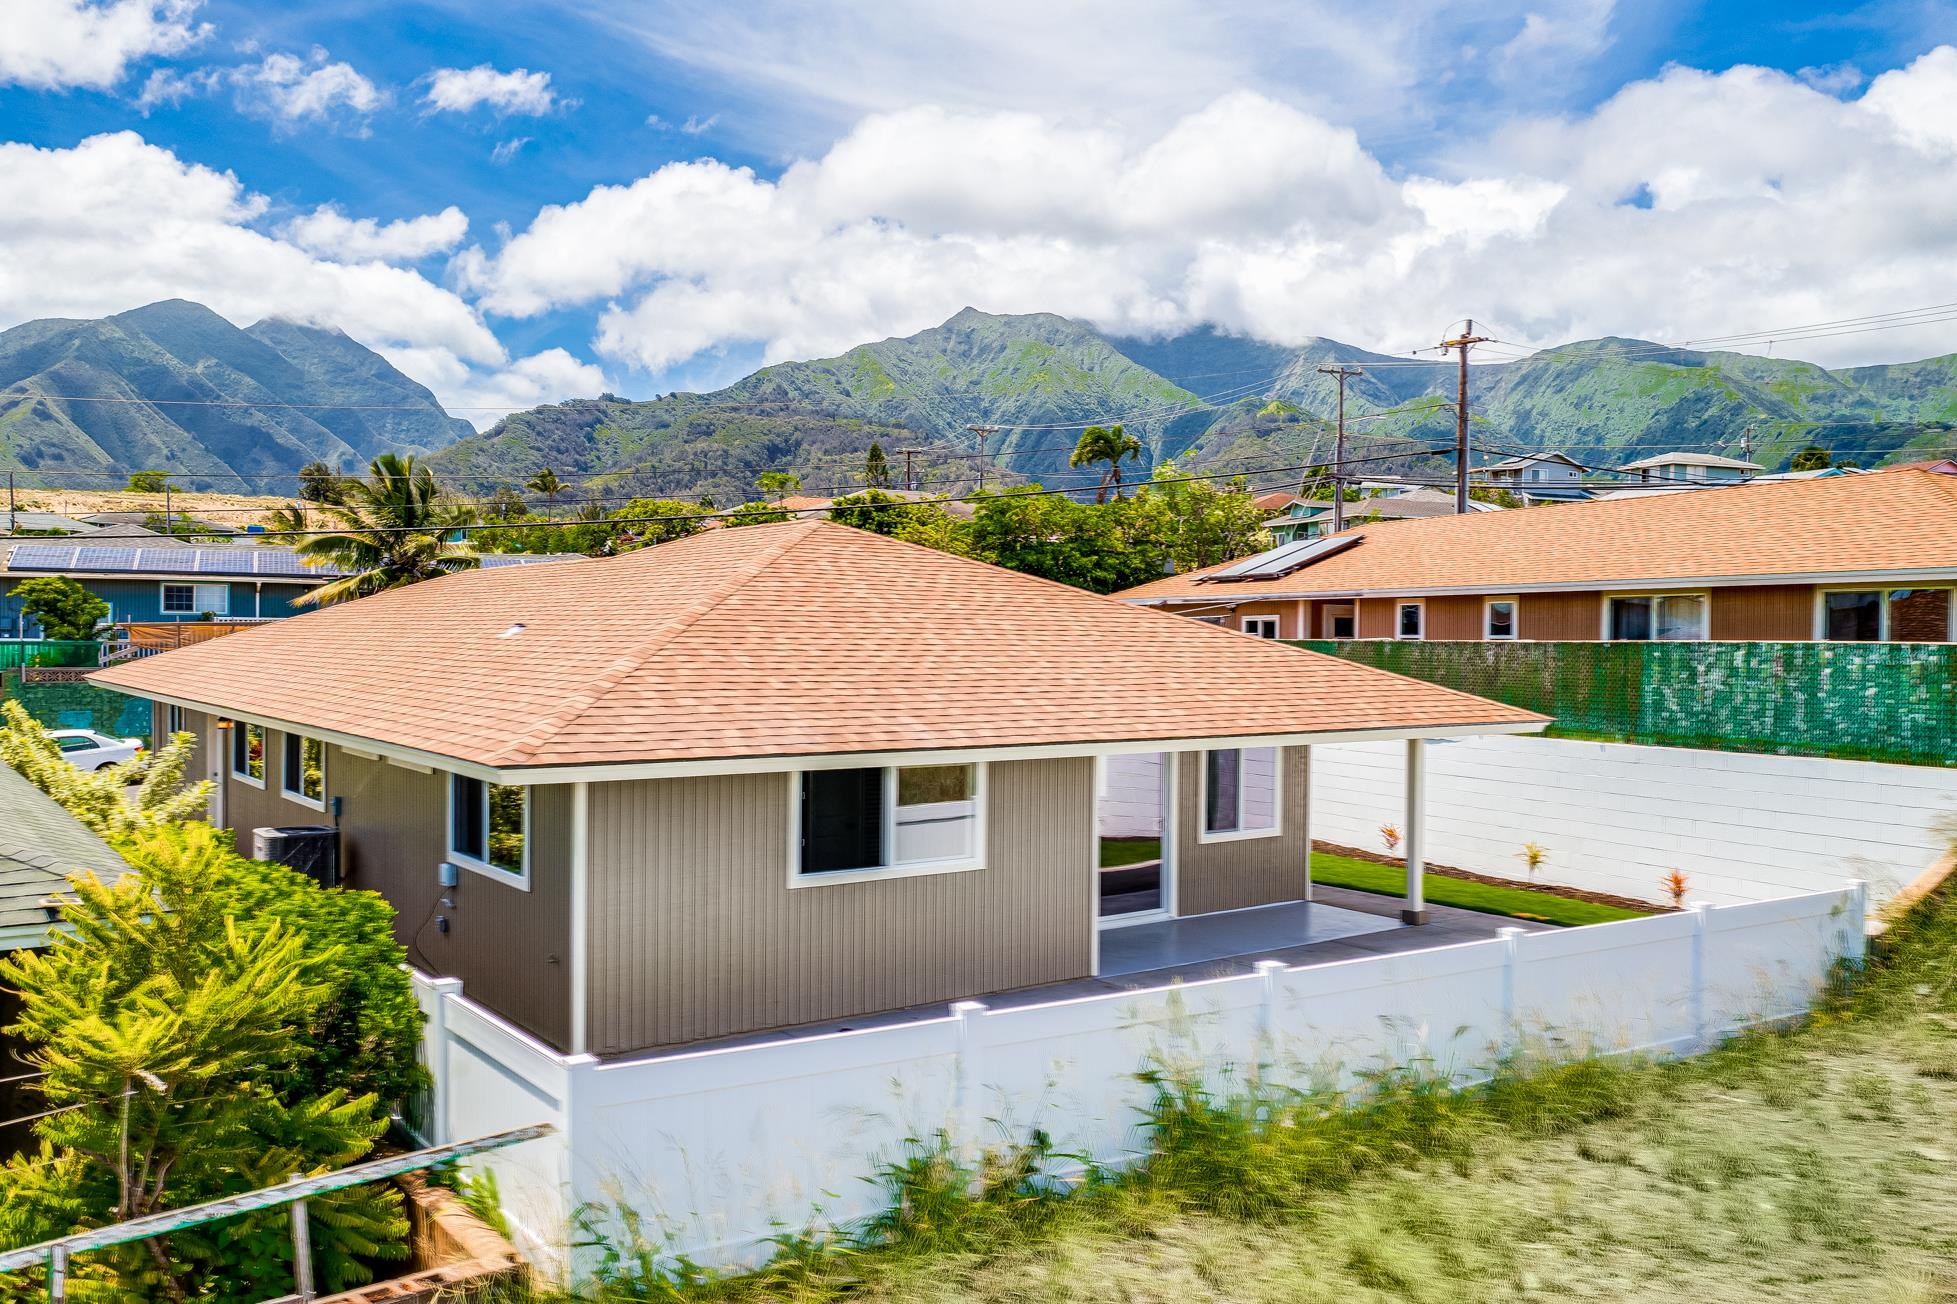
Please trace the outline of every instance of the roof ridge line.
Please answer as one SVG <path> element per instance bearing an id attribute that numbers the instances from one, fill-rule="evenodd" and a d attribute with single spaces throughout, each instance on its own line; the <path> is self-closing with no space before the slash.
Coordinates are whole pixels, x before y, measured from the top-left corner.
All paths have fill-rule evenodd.
<path id="1" fill-rule="evenodd" d="M 666 645 L 682 635 L 696 621 L 722 603 L 799 542 L 815 532 L 808 529 L 783 530 L 783 541 L 758 551 L 717 593 L 674 615 L 655 636 L 619 655 L 587 688 L 568 700 L 565 706 L 541 719 L 530 731 L 515 739 L 497 756 L 496 765 L 521 760 L 552 735 L 574 723 L 628 675 Z"/>

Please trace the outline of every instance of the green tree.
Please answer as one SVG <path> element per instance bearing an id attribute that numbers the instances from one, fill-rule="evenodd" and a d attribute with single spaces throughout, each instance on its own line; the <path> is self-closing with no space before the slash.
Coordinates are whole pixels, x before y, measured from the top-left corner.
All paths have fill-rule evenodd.
<path id="1" fill-rule="evenodd" d="M 730 509 L 723 519 L 724 526 L 730 527 L 783 522 L 795 519 L 793 515 L 773 504 L 762 502 L 749 502 Z"/>
<path id="2" fill-rule="evenodd" d="M 835 498 L 830 504 L 829 519 L 835 522 L 882 535 L 893 536 L 898 534 L 910 510 L 917 505 L 910 500 L 880 488 L 871 488 L 858 493 Z M 934 512 L 941 509 L 933 506 L 926 509 Z"/>
<path id="3" fill-rule="evenodd" d="M 295 549 L 309 564 L 338 566 L 344 575 L 294 600 L 295 604 L 326 605 L 479 566 L 479 555 L 471 543 L 450 539 L 458 526 L 470 523 L 470 512 L 445 498 L 430 469 L 411 457 L 389 453 L 373 459 L 367 480 L 347 479 L 344 504 L 322 504 L 319 511 L 335 526 L 333 532 L 306 538 Z"/>
<path id="4" fill-rule="evenodd" d="M 170 472 L 154 470 L 145 470 L 132 473 L 128 479 L 127 488 L 128 492 L 152 493 L 165 493 Z"/>
<path id="5" fill-rule="evenodd" d="M 526 487 L 535 493 L 543 495 L 550 506 L 554 507 L 556 499 L 570 488 L 556 474 L 553 469 L 546 467 L 537 472 L 527 483 Z"/>
<path id="6" fill-rule="evenodd" d="M 757 477 L 756 484 L 763 494 L 770 496 L 778 503 L 784 498 L 801 487 L 801 477 L 796 474 L 784 472 L 764 472 Z"/>
<path id="7" fill-rule="evenodd" d="M 1143 497 L 1093 505 L 1078 503 L 1062 495 L 1044 493 L 1038 485 L 975 497 L 973 518 L 958 535 L 966 554 L 997 565 L 1102 594 L 1159 578 L 1167 547 L 1168 516 L 1164 504 Z"/>
<path id="8" fill-rule="evenodd" d="M 151 756 L 147 765 L 134 761 L 84 772 L 67 761 L 45 728 L 16 700 L 0 701 L 0 764 L 8 765 L 101 836 L 112 839 L 202 815 L 212 787 L 208 781 L 187 785 L 185 776 L 194 737 L 186 733 L 174 735 Z M 141 776 L 134 801 L 128 797 L 127 786 Z"/>
<path id="9" fill-rule="evenodd" d="M 317 503 L 340 503 L 343 499 L 340 474 L 337 469 L 320 460 L 314 460 L 303 465 L 298 472 L 298 496 L 305 501 Z"/>
<path id="10" fill-rule="evenodd" d="M 531 515 L 528 505 L 519 493 L 508 485 L 502 485 L 493 490 L 482 506 L 482 513 L 486 520 L 501 522 L 519 522 Z"/>
<path id="11" fill-rule="evenodd" d="M 1138 439 L 1127 434 L 1121 424 L 1112 427 L 1090 426 L 1082 434 L 1069 460 L 1069 467 L 1077 468 L 1104 461 L 1108 465 L 1096 490 L 1096 504 L 1106 503 L 1111 488 L 1115 498 L 1121 497 L 1122 479 L 1120 464 L 1124 457 L 1138 457 L 1142 447 Z"/>
<path id="12" fill-rule="evenodd" d="M 865 459 L 865 485 L 867 489 L 878 490 L 891 488 L 891 469 L 886 453 L 879 441 L 872 441 Z"/>
<path id="13" fill-rule="evenodd" d="M 110 605 L 67 576 L 45 576 L 21 581 L 7 595 L 20 601 L 23 616 L 39 625 L 45 638 L 91 640 L 99 623 L 110 615 Z"/>
<path id="14" fill-rule="evenodd" d="M 1180 571 L 1211 565 L 1270 548 L 1272 542 L 1262 513 L 1241 476 L 1219 484 L 1215 480 L 1195 477 L 1166 462 L 1156 471 L 1143 496 L 1160 504 L 1165 512 L 1167 558 Z"/>
<path id="15" fill-rule="evenodd" d="M 1828 449 L 1818 444 L 1811 443 L 1795 453 L 1790 461 L 1790 470 L 1798 472 L 1828 469 L 1835 464 Z"/>
<path id="16" fill-rule="evenodd" d="M 307 936 L 304 927 L 237 895 L 233 882 L 242 861 L 210 825 L 192 824 L 152 830 L 122 844 L 133 873 L 113 884 L 78 878 L 50 947 L 0 961 L 0 980 L 20 994 L 20 1017 L 6 1030 L 24 1041 L 49 1115 L 34 1124 L 40 1147 L 0 1166 L 0 1236 L 17 1245 L 275 1184 L 293 1173 L 321 1174 L 365 1157 L 388 1124 L 386 1104 L 377 1093 L 320 1083 L 340 1073 L 314 1065 L 319 1046 L 312 1033 L 357 957 Z M 288 1292 L 292 1284 L 285 1211 L 269 1210 L 89 1255 L 76 1275 L 103 1298 L 250 1301 Z M 404 1258 L 406 1229 L 397 1192 L 374 1185 L 314 1201 L 314 1264 L 324 1288 L 335 1291 L 371 1279 L 364 1260 Z M 265 866 L 320 898 L 334 898 L 287 870 Z"/>
<path id="17" fill-rule="evenodd" d="M 611 552 L 626 551 L 673 541 L 702 532 L 706 527 L 700 507 L 675 499 L 634 498 L 611 515 L 620 522 L 613 534 Z"/>

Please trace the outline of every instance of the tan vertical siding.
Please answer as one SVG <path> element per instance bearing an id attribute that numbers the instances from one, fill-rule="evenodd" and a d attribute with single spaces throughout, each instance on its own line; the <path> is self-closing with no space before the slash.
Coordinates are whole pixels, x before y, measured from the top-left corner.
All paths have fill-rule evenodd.
<path id="1" fill-rule="evenodd" d="M 1376 639 L 1391 638 L 1395 636 L 1394 622 L 1396 607 L 1394 600 L 1387 598 L 1366 598 L 1357 601 L 1356 620 L 1357 637 L 1364 639 Z"/>
<path id="2" fill-rule="evenodd" d="M 1483 597 L 1472 595 L 1433 596 L 1425 600 L 1424 638 L 1428 640 L 1481 640 L 1484 636 Z"/>
<path id="3" fill-rule="evenodd" d="M 1812 585 L 1774 585 L 1714 588 L 1710 592 L 1709 637 L 1714 640 L 1804 641 L 1814 638 L 1814 590 Z"/>
<path id="4" fill-rule="evenodd" d="M 1089 972 L 1094 924 L 1092 836 L 1095 806 L 1092 760 L 1080 758 L 992 764 L 988 769 L 987 867 L 976 871 L 795 888 L 788 887 L 790 777 L 779 773 L 592 784 L 590 788 L 591 1034 L 594 1051 L 614 1053 L 890 1010 L 1085 976 Z"/>
<path id="5" fill-rule="evenodd" d="M 532 787 L 529 838 L 531 891 L 463 869 L 449 907 L 439 907 L 438 865 L 446 858 L 447 777 L 355 756 L 329 745 L 325 770 L 327 798 L 342 798 L 341 868 L 344 887 L 377 891 L 396 909 L 395 938 L 409 949 L 409 961 L 426 972 L 462 979 L 466 995 L 562 1050 L 569 1039 L 569 831 L 572 793 L 569 784 Z M 268 729 L 267 785 L 263 790 L 230 776 L 226 758 L 226 824 L 236 832 L 241 852 L 252 854 L 252 830 L 260 825 L 331 824 L 332 816 L 284 798 L 279 791 L 283 736 Z M 451 920 L 447 934 L 435 925 L 438 912 Z"/>
<path id="6" fill-rule="evenodd" d="M 1215 842 L 1200 841 L 1202 813 L 1200 800 L 1204 753 L 1182 753 L 1178 760 L 1178 826 L 1175 895 L 1178 915 L 1192 915 L 1305 898 L 1308 884 L 1307 873 L 1310 751 L 1308 747 L 1285 747 L 1281 771 L 1284 794 L 1279 836 Z"/>
<path id="7" fill-rule="evenodd" d="M 1226 619 L 1227 627 L 1242 630 L 1245 618 L 1277 618 L 1280 639 L 1294 639 L 1308 636 L 1300 632 L 1301 614 L 1306 604 L 1294 600 L 1274 601 L 1243 604 L 1234 609 Z"/>
<path id="8" fill-rule="evenodd" d="M 1599 641 L 1601 637 L 1602 606 L 1600 594 L 1594 591 L 1555 593 L 1529 593 L 1518 596 L 1518 637 L 1525 640 L 1548 641 Z"/>

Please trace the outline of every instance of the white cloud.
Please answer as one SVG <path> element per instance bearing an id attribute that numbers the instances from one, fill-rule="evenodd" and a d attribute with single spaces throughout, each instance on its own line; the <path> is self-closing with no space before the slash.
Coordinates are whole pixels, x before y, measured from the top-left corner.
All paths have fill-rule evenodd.
<path id="1" fill-rule="evenodd" d="M 1609 25 L 1614 7 L 1613 0 L 1577 0 L 1552 13 L 1528 11 L 1518 32 L 1495 53 L 1498 76 L 1507 81 L 1540 74 L 1545 63 L 1594 57 L 1610 45 Z"/>
<path id="2" fill-rule="evenodd" d="M 197 69 L 186 71 L 160 68 L 152 71 L 137 95 L 135 106 L 146 117 L 157 107 L 174 106 L 185 99 L 211 93 L 223 82 L 223 70 L 212 68 Z"/>
<path id="3" fill-rule="evenodd" d="M 512 161 L 533 138 L 525 136 L 510 138 L 498 143 L 491 151 L 491 161 L 502 166 Z"/>
<path id="4" fill-rule="evenodd" d="M 485 104 L 499 114 L 541 115 L 550 112 L 556 101 L 549 73 L 518 68 L 507 72 L 498 71 L 492 65 L 484 64 L 469 69 L 443 68 L 432 72 L 424 101 L 432 111 L 465 113 Z"/>
<path id="5" fill-rule="evenodd" d="M 351 263 L 322 257 L 256 229 L 268 207 L 267 199 L 246 190 L 233 175 L 185 162 L 129 131 L 92 137 L 64 150 L 0 143 L 0 324 L 47 316 L 96 317 L 172 297 L 195 299 L 240 325 L 271 315 L 344 329 L 352 338 L 382 350 L 411 349 L 457 366 L 497 370 L 508 361 L 501 345 L 467 302 L 415 272 L 374 261 Z"/>
<path id="6" fill-rule="evenodd" d="M 1860 68 L 1853 64 L 1844 62 L 1820 66 L 1810 66 L 1799 69 L 1796 75 L 1804 83 L 1826 94 L 1841 95 L 1859 88 L 1867 80 Z"/>
<path id="7" fill-rule="evenodd" d="M 459 208 L 450 206 L 437 213 L 381 224 L 372 218 L 349 219 L 337 206 L 328 204 L 285 223 L 278 232 L 285 240 L 315 253 L 350 261 L 412 262 L 456 247 L 466 235 L 469 220 Z"/>
<path id="8" fill-rule="evenodd" d="M 42 89 L 107 88 L 121 80 L 129 64 L 151 56 L 179 53 L 206 37 L 211 27 L 192 21 L 200 0 L 7 0 L 0 26 L 0 84 L 12 83 Z"/>
<path id="9" fill-rule="evenodd" d="M 691 135 L 700 135 L 712 129 L 718 121 L 719 114 L 713 114 L 702 118 L 696 115 L 689 116 L 685 122 L 679 126 L 678 130 L 684 134 Z"/>
<path id="10" fill-rule="evenodd" d="M 359 118 L 371 113 L 384 102 L 384 95 L 373 83 L 346 62 L 329 62 L 326 50 L 316 47 L 305 58 L 281 51 L 267 55 L 260 63 L 232 69 L 225 76 L 238 91 L 241 108 L 288 123 L 332 117 L 344 113 Z"/>
<path id="11" fill-rule="evenodd" d="M 713 349 L 758 344 L 769 361 L 825 353 L 937 323 L 967 303 L 996 312 L 1063 312 L 1127 331 L 1171 330 L 1203 322 L 1288 343 L 1323 334 L 1393 351 L 1428 343 L 1446 322 L 1471 314 L 1510 340 L 1536 344 L 1613 333 L 1673 340 L 1908 307 L 1957 275 L 1957 229 L 1947 219 L 1957 185 L 1957 50 L 1942 49 L 1876 80 L 1861 98 L 1844 101 L 1787 75 L 1743 66 L 1718 75 L 1677 68 L 1628 87 L 1588 114 L 1520 120 L 1409 175 L 1395 176 L 1347 130 L 1272 97 L 1237 91 L 1160 126 L 1083 123 L 1061 114 L 916 108 L 871 115 L 820 156 L 793 164 L 775 181 L 711 159 L 669 164 L 627 185 L 599 186 L 578 202 L 546 208 L 495 252 L 469 249 L 454 262 L 455 279 L 491 312 L 524 316 L 577 305 L 598 308 L 600 355 L 660 372 Z M 1951 350 L 1951 336 L 1926 329 L 1802 344 L 1817 361 L 1849 361 Z"/>
<path id="12" fill-rule="evenodd" d="M 481 431 L 513 412 L 577 397 L 593 397 L 610 387 L 602 369 L 581 361 L 561 348 L 551 348 L 495 368 L 470 367 L 444 351 L 386 348 L 380 350 L 402 371 L 432 388 L 452 414 L 469 420 Z"/>

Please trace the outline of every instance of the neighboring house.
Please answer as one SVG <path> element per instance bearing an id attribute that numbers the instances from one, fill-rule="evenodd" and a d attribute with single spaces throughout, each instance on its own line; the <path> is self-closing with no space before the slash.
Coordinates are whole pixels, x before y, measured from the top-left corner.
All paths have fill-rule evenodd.
<path id="1" fill-rule="evenodd" d="M 1238 562 L 1154 581 L 1115 596 L 1238 628 L 1272 629 L 1284 638 L 1858 640 L 1951 641 L 1957 570 L 1957 478 L 1918 470 L 1758 484 L 1725 493 L 1659 493 L 1531 511 L 1396 523 L 1272 550 L 1255 565 Z"/>
<path id="2" fill-rule="evenodd" d="M 156 701 L 163 730 L 187 729 L 202 739 L 196 769 L 218 780 L 214 817 L 247 842 L 255 826 L 332 822 L 339 828 L 345 882 L 386 896 L 411 962 L 557 1049 L 613 1056 L 1088 978 L 1100 973 L 1105 907 L 1097 847 L 1097 767 L 1109 756 L 1164 756 L 1169 916 L 1240 910 L 1309 897 L 1309 744 L 1335 740 L 1403 738 L 1416 768 L 1427 737 L 1538 731 L 1543 717 L 1343 661 L 1174 620 L 1098 596 L 823 520 L 719 530 L 619 556 L 536 570 L 466 572 L 95 673 L 92 682 Z M 1416 861 L 1408 908 L 1422 922 Z"/>
<path id="3" fill-rule="evenodd" d="M 1472 474 L 1476 483 L 1513 493 L 1527 502 L 1559 502 L 1584 500 L 1591 495 L 1583 482 L 1586 467 L 1561 452 L 1547 452 L 1511 459 L 1474 469 Z"/>
<path id="4" fill-rule="evenodd" d="M 46 947 L 59 914 L 52 903 L 72 875 L 90 872 L 109 883 L 129 872 L 126 863 L 104 841 L 10 767 L 0 763 L 0 952 Z M 0 1125 L 0 1155 L 14 1153 L 32 1143 L 27 1120 L 46 1105 L 20 1075 L 19 1045 L 0 1035 L 0 1062 L 9 1066 L 0 1075 L 0 1107 L 9 1123 Z M 20 1008 L 18 995 L 0 988 L 0 1027 L 14 1023 Z"/>
<path id="5" fill-rule="evenodd" d="M 90 534 L 98 528 L 79 519 L 51 512 L 30 510 L 10 511 L 0 510 L 0 535 L 21 533 L 44 534 Z"/>
<path id="6" fill-rule="evenodd" d="M 191 545 L 166 537 L 123 539 L 114 544 L 100 542 L 102 531 L 83 543 L 45 541 L 0 543 L 0 634 L 19 639 L 38 634 L 22 613 L 20 599 L 7 596 L 20 581 L 42 575 L 67 575 L 110 605 L 106 624 L 151 623 L 201 620 L 208 616 L 236 621 L 286 617 L 305 609 L 293 605 L 300 596 L 340 575 L 335 567 L 310 567 L 291 549 L 260 545 Z M 484 567 L 513 566 L 563 560 L 560 555 L 485 555 Z"/>
<path id="7" fill-rule="evenodd" d="M 1693 483 L 1729 483 L 1745 480 L 1762 472 L 1765 468 L 1758 463 L 1711 454 L 1687 452 L 1675 452 L 1656 455 L 1625 464 L 1620 471 L 1641 481 L 1673 481 Z"/>
<path id="8" fill-rule="evenodd" d="M 1393 489 L 1344 504 L 1344 521 L 1348 529 L 1358 524 L 1402 520 L 1422 519 L 1456 514 L 1454 494 L 1431 488 Z M 1266 527 L 1279 544 L 1320 537 L 1332 532 L 1334 510 L 1331 500 L 1295 499 L 1285 514 L 1268 522 Z M 1470 501 L 1469 512 L 1478 513 L 1503 510 L 1496 504 Z"/>

